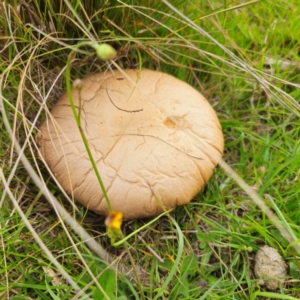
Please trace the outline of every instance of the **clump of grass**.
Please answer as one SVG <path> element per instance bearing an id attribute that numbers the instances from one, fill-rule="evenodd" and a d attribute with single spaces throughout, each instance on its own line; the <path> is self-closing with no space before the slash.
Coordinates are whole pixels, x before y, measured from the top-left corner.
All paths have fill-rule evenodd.
<path id="1" fill-rule="evenodd" d="M 1 178 L 1 204 L 0 221 L 2 266 L 0 292 L 1 298 L 66 299 L 90 298 L 99 299 L 123 298 L 168 299 L 211 299 L 215 298 L 258 299 L 281 297 L 288 299 L 299 299 L 299 254 L 296 247 L 299 237 L 299 135 L 299 54 L 297 42 L 300 34 L 298 18 L 300 8 L 296 0 L 288 2 L 248 1 L 200 3 L 176 1 L 171 3 L 181 14 L 172 8 L 167 1 L 146 1 L 142 5 L 119 1 L 103 2 L 90 0 L 84 4 L 74 1 L 49 1 L 35 0 L 27 4 L 8 1 L 2 3 L 0 20 L 3 30 L 0 41 L 1 99 L 0 135 Z M 121 68 L 144 67 L 164 71 L 190 83 L 207 97 L 218 113 L 226 140 L 224 159 L 278 217 L 280 222 L 275 221 L 251 200 L 251 191 L 243 189 L 219 167 L 213 178 L 193 202 L 149 224 L 147 219 L 124 223 L 124 235 L 134 233 L 129 240 L 131 254 L 139 268 L 138 277 L 143 287 L 137 285 L 135 277 L 123 275 L 133 266 L 128 265 L 119 272 L 111 267 L 128 260 L 128 254 L 123 247 L 111 247 L 105 233 L 103 220 L 83 208 L 65 195 L 38 159 L 34 135 L 65 87 L 64 73 L 69 53 L 82 41 L 109 43 L 119 51 L 119 56 L 115 63 Z M 264 291 L 252 274 L 254 252 L 264 243 L 274 247 L 282 254 L 289 266 L 289 279 L 276 294 Z M 79 78 L 94 72 L 105 71 L 111 66 L 101 61 L 87 48 L 81 48 L 72 64 L 71 79 Z M 67 211 L 46 202 L 46 197 L 63 204 Z M 74 221 L 75 218 L 88 232 L 81 231 Z M 39 175 L 28 173 L 29 167 Z M 11 134 L 6 126 L 7 121 L 12 129 Z"/>

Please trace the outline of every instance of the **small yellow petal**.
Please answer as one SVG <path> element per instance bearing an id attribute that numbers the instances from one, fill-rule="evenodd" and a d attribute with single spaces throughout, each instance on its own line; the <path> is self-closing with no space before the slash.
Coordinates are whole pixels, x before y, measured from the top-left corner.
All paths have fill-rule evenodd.
<path id="1" fill-rule="evenodd" d="M 118 211 L 111 211 L 107 217 L 106 218 L 105 223 L 106 227 L 110 229 L 119 230 L 121 228 L 123 216 L 123 213 Z"/>

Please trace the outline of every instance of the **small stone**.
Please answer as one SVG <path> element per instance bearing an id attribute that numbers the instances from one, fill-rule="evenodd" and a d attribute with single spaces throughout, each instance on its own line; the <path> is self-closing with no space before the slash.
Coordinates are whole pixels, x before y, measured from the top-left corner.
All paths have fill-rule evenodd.
<path id="1" fill-rule="evenodd" d="M 265 286 L 270 290 L 274 291 L 279 288 L 279 285 L 283 278 L 287 276 L 287 267 L 284 261 L 276 249 L 268 246 L 263 246 L 257 253 L 255 258 L 255 262 L 254 271 L 256 278 L 260 279 L 264 279 Z M 273 278 L 269 280 L 268 278 Z"/>

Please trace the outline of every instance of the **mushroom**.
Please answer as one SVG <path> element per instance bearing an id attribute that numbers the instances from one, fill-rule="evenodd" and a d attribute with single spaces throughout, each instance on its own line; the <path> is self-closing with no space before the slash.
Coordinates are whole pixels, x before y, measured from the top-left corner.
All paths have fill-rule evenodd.
<path id="1" fill-rule="evenodd" d="M 81 100 L 81 123 L 94 159 L 101 176 L 113 209 L 124 213 L 124 220 L 155 216 L 166 210 L 189 203 L 199 192 L 211 177 L 213 170 L 222 156 L 224 143 L 221 127 L 215 112 L 206 99 L 197 91 L 186 83 L 167 74 L 146 69 L 138 70 L 115 71 L 91 75 L 82 79 L 82 90 L 71 89 L 75 105 L 78 109 Z M 67 94 L 64 93 L 52 110 L 49 118 L 41 127 L 37 136 L 40 153 L 62 187 L 76 199 L 89 209 L 101 214 L 108 215 L 108 208 L 85 148 L 75 121 Z"/>

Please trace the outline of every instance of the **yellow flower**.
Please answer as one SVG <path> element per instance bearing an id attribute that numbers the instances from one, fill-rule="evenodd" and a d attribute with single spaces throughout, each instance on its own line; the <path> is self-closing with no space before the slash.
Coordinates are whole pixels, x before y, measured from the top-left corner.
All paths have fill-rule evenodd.
<path id="1" fill-rule="evenodd" d="M 122 224 L 123 214 L 122 212 L 116 211 L 110 211 L 108 216 L 106 217 L 105 224 L 107 228 L 115 230 L 120 230 Z"/>
<path id="2" fill-rule="evenodd" d="M 123 213 L 118 211 L 110 211 L 108 216 L 106 217 L 105 222 L 107 233 L 108 236 L 112 245 L 115 243 L 116 239 L 118 239 L 122 237 L 121 224 L 122 226 Z"/>

